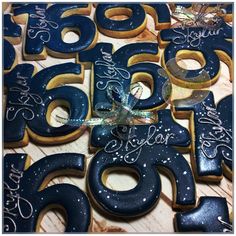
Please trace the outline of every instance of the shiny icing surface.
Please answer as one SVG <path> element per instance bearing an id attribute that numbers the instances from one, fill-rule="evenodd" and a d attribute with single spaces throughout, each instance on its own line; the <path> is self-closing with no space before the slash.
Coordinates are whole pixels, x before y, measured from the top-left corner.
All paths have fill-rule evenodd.
<path id="1" fill-rule="evenodd" d="M 129 66 L 129 60 L 131 60 L 133 56 L 144 54 L 150 54 L 150 56 L 157 55 L 158 53 L 158 44 L 152 43 L 139 43 L 129 44 L 120 48 L 116 52 L 112 53 L 113 45 L 109 43 L 98 43 L 93 49 L 81 52 L 79 55 L 79 62 L 91 62 L 93 66 L 93 80 L 92 82 L 94 86 L 92 91 L 93 95 L 92 102 L 94 110 L 96 106 L 100 110 L 107 110 L 112 108 L 112 104 L 107 95 L 107 87 L 110 85 L 121 86 L 126 92 L 131 83 L 132 77 L 135 73 L 146 73 L 152 76 L 153 86 L 152 95 L 146 99 L 140 99 L 134 107 L 134 109 L 139 109 L 144 110 L 156 108 L 166 103 L 162 93 L 162 89 L 167 79 L 158 72 L 163 68 L 158 65 L 151 63 L 143 62 L 134 64 Z"/>
<path id="2" fill-rule="evenodd" d="M 230 224 L 228 208 L 226 199 L 221 197 L 200 197 L 199 204 L 197 207 L 189 211 L 182 213 L 177 213 L 175 217 L 178 231 L 181 232 L 232 232 L 231 226 Z"/>
<path id="3" fill-rule="evenodd" d="M 45 180 L 45 178 L 49 177 L 48 183 L 53 178 L 48 176 L 54 173 L 60 171 L 62 172 L 66 170 L 72 169 L 80 173 L 84 172 L 85 168 L 84 155 L 72 153 L 62 153 L 45 157 L 34 163 L 29 168 L 25 169 L 26 165 L 27 154 L 7 154 L 4 158 L 4 199 L 3 212 L 4 232 L 35 232 L 38 219 L 42 210 L 53 205 L 60 206 L 65 210 L 67 218 L 66 232 L 87 232 L 90 224 L 91 214 L 90 204 L 87 197 L 84 192 L 74 185 L 66 184 L 58 184 L 42 189 L 42 184 Z"/>
<path id="4" fill-rule="evenodd" d="M 4 14 L 4 19 L 3 26 L 4 24 L 3 31 L 4 37 L 13 38 L 13 39 L 21 36 L 21 27 L 12 21 L 11 15 L 9 14 Z M 8 40 L 4 39 L 4 70 L 8 70 L 7 71 L 11 70 L 15 60 L 16 55 L 15 50 L 11 43 Z"/>
<path id="5" fill-rule="evenodd" d="M 146 125 L 127 126 L 123 126 L 110 130 L 105 127 L 97 126 L 93 128 L 91 136 L 91 145 L 104 148 L 97 152 L 91 162 L 88 173 L 88 182 L 90 191 L 93 197 L 104 210 L 117 216 L 137 216 L 145 213 L 153 208 L 159 199 L 161 191 L 161 182 L 157 167 L 163 167 L 172 173 L 174 181 L 174 187 L 176 187 L 176 199 L 173 199 L 175 205 L 182 206 L 195 205 L 195 184 L 191 170 L 186 160 L 174 147 L 186 147 L 190 144 L 190 139 L 188 131 L 174 121 L 169 110 L 162 110 L 158 112 L 158 123 Z M 136 173 L 139 178 L 137 186 L 130 190 L 126 191 L 118 191 L 107 188 L 102 180 L 103 172 L 112 168 L 122 168 Z"/>
<path id="6" fill-rule="evenodd" d="M 85 93 L 79 89 L 71 86 L 62 86 L 50 89 L 46 89 L 47 85 L 57 76 L 65 76 L 61 82 L 66 84 L 67 74 L 72 74 L 78 77 L 81 73 L 81 68 L 80 64 L 68 63 L 57 65 L 45 68 L 33 76 L 32 76 L 34 69 L 33 65 L 29 64 L 24 64 L 18 65 L 9 73 L 4 78 L 4 84 L 7 89 L 7 99 L 4 124 L 4 142 L 14 142 L 22 140 L 25 132 L 26 126 L 36 134 L 45 137 L 54 137 L 63 136 L 72 132 L 79 128 L 74 126 L 66 125 L 66 124 L 59 127 L 52 127 L 47 121 L 46 116 L 48 107 L 51 102 L 58 100 L 66 101 L 69 106 L 70 114 L 70 118 L 82 120 L 87 117 L 89 106 L 88 99 Z"/>
<path id="7" fill-rule="evenodd" d="M 62 53 L 73 53 L 78 52 L 85 49 L 90 46 L 94 39 L 96 34 L 96 27 L 93 21 L 87 17 L 76 14 L 65 17 L 63 16 L 67 11 L 75 9 L 83 8 L 87 8 L 89 4 L 54 4 L 48 7 L 47 4 L 27 4 L 14 8 L 14 15 L 17 16 L 24 14 L 28 14 L 28 18 L 25 39 L 25 47 L 24 52 L 27 54 L 39 54 L 43 52 L 44 46 L 55 52 Z M 72 28 L 79 32 L 80 36 L 79 41 L 72 43 L 67 43 L 63 41 L 62 35 L 62 31 L 67 28 Z"/>
<path id="8" fill-rule="evenodd" d="M 16 56 L 16 54 L 15 50 L 13 46 L 9 41 L 4 39 L 4 70 L 11 70 L 13 66 Z"/>
<path id="9" fill-rule="evenodd" d="M 99 4 L 97 5 L 95 14 L 98 27 L 100 27 L 106 30 L 117 31 L 130 31 L 134 30 L 138 28 L 143 24 L 146 19 L 146 15 L 145 10 L 142 5 L 138 4 L 122 4 L 118 3 L 120 4 Z M 169 10 L 166 4 L 144 4 L 147 6 L 152 7 L 155 12 L 157 16 L 157 20 L 156 24 L 161 23 L 170 23 L 170 15 Z M 124 8 L 132 12 L 128 18 L 129 19 L 121 20 L 113 20 L 107 17 L 106 14 L 107 11 L 114 10 L 118 8 Z"/>
<path id="10" fill-rule="evenodd" d="M 11 37 L 20 37 L 21 35 L 21 27 L 15 23 L 13 21 L 10 14 L 4 14 L 4 36 Z"/>
<path id="11" fill-rule="evenodd" d="M 215 50 L 223 51 L 225 53 L 232 59 L 232 42 L 225 39 L 232 39 L 232 27 L 225 23 L 222 23 L 219 28 L 211 30 L 200 27 L 184 28 L 175 28 L 162 30 L 160 33 L 160 37 L 162 41 L 169 42 L 165 49 L 163 59 L 166 65 L 171 59 L 175 65 L 174 69 L 169 68 L 170 73 L 177 78 L 186 82 L 197 83 L 201 83 L 212 79 L 217 76 L 220 69 L 220 61 L 219 57 L 216 53 Z M 182 50 L 197 51 L 202 53 L 203 57 L 205 58 L 205 62 L 203 66 L 199 69 L 189 70 L 184 69 L 177 65 L 176 60 L 176 54 Z M 179 75 L 179 71 L 181 71 L 183 75 Z"/>
<path id="12" fill-rule="evenodd" d="M 191 101 L 197 101 L 201 92 L 196 90 L 191 97 L 185 100 L 178 100 L 174 101 L 175 109 L 177 111 L 194 111 L 194 116 L 193 120 L 195 129 L 194 137 L 195 135 L 195 141 L 193 144 L 195 147 L 195 153 L 193 155 L 196 165 L 197 170 L 197 174 L 199 177 L 218 176 L 218 177 L 222 175 L 222 161 L 232 170 L 232 156 L 233 158 L 232 149 L 232 95 L 226 97 L 221 100 L 216 107 L 214 100 L 214 96 L 212 92 L 208 91 L 208 94 L 203 101 L 200 101 L 197 103 Z"/>

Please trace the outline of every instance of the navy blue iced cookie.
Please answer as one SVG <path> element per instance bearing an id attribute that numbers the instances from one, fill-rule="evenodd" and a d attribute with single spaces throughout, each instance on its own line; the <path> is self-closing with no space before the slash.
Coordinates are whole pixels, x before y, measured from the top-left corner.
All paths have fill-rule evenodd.
<path id="1" fill-rule="evenodd" d="M 70 175 L 83 176 L 86 168 L 85 159 L 84 155 L 72 153 L 63 153 L 44 157 L 30 166 L 30 157 L 26 154 L 7 154 L 4 158 L 4 190 L 3 211 L 4 233 L 19 232 L 38 232 L 43 215 L 48 211 L 56 208 L 63 209 L 67 222 L 65 232 L 88 232 L 91 222 L 91 208 L 86 194 L 76 186 L 68 184 L 58 184 L 48 187 L 46 186 L 54 177 L 64 175 Z"/>
<path id="2" fill-rule="evenodd" d="M 225 62 L 229 68 L 230 76 L 232 80 L 232 27 L 223 22 L 218 28 L 211 29 L 201 28 L 203 27 L 179 28 L 165 29 L 160 32 L 158 37 L 160 46 L 166 46 L 162 58 L 162 63 L 173 83 L 174 83 L 182 87 L 191 88 L 205 88 L 210 86 L 216 82 L 220 75 L 220 61 Z M 181 67 L 176 63 L 182 59 L 192 59 L 196 60 L 200 63 L 201 67 L 200 69 L 194 69 L 188 70 Z"/>
<path id="3" fill-rule="evenodd" d="M 13 8 L 15 22 L 22 24 L 26 24 L 25 44 L 23 50 L 25 59 L 30 60 L 38 60 L 47 58 L 47 53 L 56 57 L 67 58 L 73 57 L 82 50 L 90 48 L 96 43 L 97 35 L 96 26 L 92 20 L 85 16 L 81 15 L 82 14 L 89 15 L 91 6 L 88 4 L 54 4 L 50 6 L 46 4 L 26 4 Z M 79 34 L 80 36 L 78 41 L 72 43 L 68 43 L 63 40 L 64 35 L 69 31 L 73 31 Z"/>
<path id="4" fill-rule="evenodd" d="M 105 35 L 115 38 L 129 38 L 134 37 L 141 33 L 146 27 L 147 20 L 146 13 L 150 14 L 153 18 L 155 22 L 155 28 L 159 30 L 162 29 L 169 28 L 171 24 L 170 15 L 169 10 L 166 4 L 98 4 L 96 8 L 95 18 L 99 31 Z M 127 19 L 121 19 L 117 20 L 112 19 L 112 17 L 122 15 L 127 16 Z"/>
<path id="5" fill-rule="evenodd" d="M 59 127 L 53 127 L 50 122 L 50 116 L 52 111 L 59 106 L 66 107 L 69 111 L 69 115 L 71 119 L 86 119 L 90 114 L 88 98 L 84 92 L 77 88 L 70 86 L 63 86 L 63 84 L 74 83 L 83 83 L 83 70 L 79 64 L 69 63 L 64 63 L 46 68 L 35 74 L 35 69 L 33 65 L 29 64 L 21 64 L 16 66 L 12 71 L 5 75 L 4 80 L 4 85 L 7 91 L 7 97 L 4 124 L 4 141 L 6 146 L 13 147 L 17 147 L 27 145 L 29 141 L 29 136 L 36 142 L 47 144 L 53 144 L 64 143 L 76 139 L 82 134 L 84 127 L 79 126 L 77 127 L 65 124 Z"/>
<path id="6" fill-rule="evenodd" d="M 17 60 L 15 50 L 12 44 L 19 44 L 21 41 L 21 27 L 15 23 L 14 23 L 12 18 L 10 14 L 4 14 L 3 30 L 4 38 L 4 73 L 6 73 L 13 69 L 17 63 Z"/>
<path id="7" fill-rule="evenodd" d="M 92 49 L 79 53 L 79 62 L 84 63 L 87 68 L 92 66 L 92 72 L 91 74 L 92 82 L 91 90 L 93 111 L 94 113 L 96 107 L 99 110 L 108 110 L 112 108 L 112 103 L 107 94 L 107 89 L 109 85 L 120 87 L 127 91 L 131 83 L 144 82 L 148 83 L 151 87 L 152 95 L 145 99 L 140 99 L 134 107 L 134 109 L 147 110 L 156 110 L 164 107 L 167 105 L 166 101 L 169 97 L 163 97 L 162 89 L 167 80 L 167 78 L 160 74 L 161 67 L 153 63 L 149 63 L 144 61 L 159 61 L 158 50 L 158 44 L 152 43 L 139 43 L 129 44 L 120 48 L 115 52 L 113 54 L 113 45 L 109 43 L 99 43 Z"/>
<path id="8" fill-rule="evenodd" d="M 195 205 L 195 184 L 191 169 L 188 163 L 176 148 L 184 150 L 189 146 L 190 142 L 189 134 L 187 130 L 174 121 L 170 110 L 162 110 L 158 112 L 158 122 L 153 124 L 130 126 L 119 126 L 111 130 L 104 126 L 97 126 L 92 129 L 91 138 L 91 146 L 103 148 L 96 153 L 89 166 L 87 181 L 89 191 L 92 197 L 101 208 L 112 215 L 119 216 L 127 216 L 132 217 L 142 215 L 151 210 L 158 202 L 161 191 L 161 182 L 159 174 L 157 170 L 162 171 L 170 176 L 173 186 L 173 209 L 186 209 Z M 125 191 L 119 191 L 113 190 L 107 187 L 105 181 L 108 174 L 115 169 L 120 169 L 136 174 L 138 178 L 138 183 L 133 189 Z"/>
<path id="9" fill-rule="evenodd" d="M 229 216 L 229 212 L 226 199 L 221 197 L 200 197 L 198 206 L 193 209 L 183 213 L 177 213 L 174 218 L 175 226 L 176 231 L 183 232 L 233 232 L 232 226 L 230 222 Z"/>
<path id="10" fill-rule="evenodd" d="M 175 100 L 173 103 L 176 116 L 180 118 L 190 118 L 190 127 L 192 138 L 192 151 L 191 155 L 195 177 L 196 179 L 204 181 L 218 181 L 222 179 L 222 175 L 223 171 L 228 178 L 232 179 L 232 157 L 233 159 L 232 146 L 233 143 L 232 138 L 232 95 L 227 96 L 220 101 L 216 107 L 215 103 L 213 93 L 209 91 L 201 91 L 195 90 L 190 98 L 179 100 Z"/>

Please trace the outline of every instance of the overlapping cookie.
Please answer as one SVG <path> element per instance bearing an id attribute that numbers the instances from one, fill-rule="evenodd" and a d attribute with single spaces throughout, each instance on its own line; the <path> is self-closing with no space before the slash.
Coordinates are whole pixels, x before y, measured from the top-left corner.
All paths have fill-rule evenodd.
<path id="1" fill-rule="evenodd" d="M 91 4 L 56 4 L 50 5 L 41 3 L 39 4 L 18 4 L 13 6 L 14 18 L 15 22 L 21 24 L 26 24 L 26 30 L 24 36 L 23 55 L 26 60 L 37 60 L 46 59 L 48 53 L 54 57 L 67 58 L 75 57 L 75 55 L 82 50 L 92 48 L 97 40 L 97 32 L 95 23 L 89 18 L 82 15 L 89 15 L 91 10 Z M 63 40 L 64 35 L 69 31 L 73 31 L 80 35 L 78 42 L 68 43 Z"/>
<path id="2" fill-rule="evenodd" d="M 85 155 L 72 153 L 62 153 L 44 157 L 30 166 L 30 157 L 26 154 L 7 154 L 4 158 L 4 192 L 3 215 L 4 232 L 9 233 L 18 232 L 22 233 L 31 232 L 39 232 L 39 227 L 44 214 L 51 209 L 62 209 L 67 219 L 66 232 L 87 232 L 91 225 L 91 210 L 89 201 L 85 193 L 76 186 L 68 184 L 58 184 L 48 187 L 45 186 L 56 176 L 65 175 L 65 174 L 69 175 L 84 176 L 86 168 Z"/>
<path id="3" fill-rule="evenodd" d="M 69 111 L 69 117 L 72 119 L 77 119 L 86 120 L 90 115 L 90 110 L 89 101 L 86 94 L 80 89 L 70 86 L 61 86 L 65 83 L 82 83 L 84 78 L 83 73 L 83 68 L 78 64 L 68 63 L 47 67 L 36 74 L 36 68 L 30 64 L 22 64 L 18 65 L 10 72 L 4 76 L 4 85 L 7 91 L 7 99 L 5 111 L 4 126 L 4 141 L 6 147 L 19 147 L 27 145 L 29 141 L 29 137 L 36 142 L 44 144 L 54 144 L 65 143 L 79 137 L 85 128 L 81 126 L 72 126 L 65 124 L 59 127 L 53 127 L 50 122 L 51 113 L 56 107 L 61 106 L 67 108 Z"/>

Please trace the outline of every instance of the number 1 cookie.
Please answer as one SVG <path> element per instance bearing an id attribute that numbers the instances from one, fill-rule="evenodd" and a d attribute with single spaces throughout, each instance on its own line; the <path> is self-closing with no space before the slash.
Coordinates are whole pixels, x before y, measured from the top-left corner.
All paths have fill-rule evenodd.
<path id="1" fill-rule="evenodd" d="M 233 144 L 232 121 L 233 118 L 232 113 L 232 94 L 224 98 L 217 105 L 215 105 L 213 93 L 209 91 L 201 91 L 195 90 L 189 99 L 175 100 L 173 103 L 175 116 L 181 118 L 190 118 L 190 126 L 192 141 L 191 161 L 196 179 L 204 181 L 221 181 L 223 172 L 228 178 L 232 179 L 232 161 L 233 155 L 232 148 Z"/>

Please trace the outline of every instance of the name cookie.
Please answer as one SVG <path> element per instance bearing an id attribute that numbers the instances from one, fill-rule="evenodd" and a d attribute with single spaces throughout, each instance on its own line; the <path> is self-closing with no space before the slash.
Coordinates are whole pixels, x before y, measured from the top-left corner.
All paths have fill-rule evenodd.
<path id="1" fill-rule="evenodd" d="M 38 232 L 42 218 L 47 211 L 54 208 L 62 208 L 67 218 L 66 232 L 86 232 L 89 230 L 91 222 L 91 208 L 86 194 L 76 186 L 68 184 L 58 184 L 48 187 L 46 186 L 54 177 L 62 175 L 74 175 L 83 176 L 86 168 L 84 155 L 72 153 L 62 153 L 48 156 L 30 165 L 30 157 L 26 154 L 7 154 L 4 158 L 4 199 L 3 212 L 4 232 L 12 233 L 13 232 Z"/>
<path id="2" fill-rule="evenodd" d="M 222 179 L 222 175 L 223 171 L 228 178 L 232 179 L 232 160 L 233 156 L 232 151 L 232 143 L 233 145 L 232 136 L 232 95 L 227 96 L 220 101 L 216 107 L 213 93 L 209 91 L 199 91 L 197 90 L 193 92 L 192 96 L 186 99 L 176 100 L 173 103 L 175 116 L 181 118 L 190 118 L 190 127 L 192 139 L 192 150 L 191 155 L 192 163 L 196 179 L 204 181 L 218 181 Z"/>
<path id="3" fill-rule="evenodd" d="M 165 47 L 162 59 L 162 64 L 169 76 L 172 82 L 182 87 L 198 89 L 209 87 L 217 81 L 220 75 L 220 61 L 225 62 L 229 68 L 230 76 L 232 80 L 232 27 L 223 22 L 218 28 L 212 29 L 208 29 L 200 27 L 180 28 L 165 29 L 160 32 L 158 36 L 160 46 Z M 182 59 L 192 59 L 196 60 L 200 63 L 201 67 L 200 69 L 194 69 L 188 70 L 181 67 L 176 63 Z"/>
<path id="4" fill-rule="evenodd" d="M 170 13 L 168 8 L 166 4 L 98 4 L 96 8 L 95 18 L 99 31 L 105 35 L 115 38 L 129 38 L 134 37 L 141 33 L 146 27 L 147 21 L 146 13 L 150 14 L 153 18 L 155 22 L 155 28 L 158 30 L 162 29 L 169 28 L 171 24 Z M 116 20 L 112 20 L 112 16 L 125 15 L 128 19 Z"/>
<path id="5" fill-rule="evenodd" d="M 175 122 L 171 114 L 170 110 L 162 110 L 158 112 L 158 123 L 147 125 L 125 126 L 119 126 L 111 130 L 106 127 L 97 126 L 92 129 L 91 138 L 91 146 L 99 148 L 103 148 L 95 154 L 94 158 L 91 160 L 88 172 L 87 179 L 88 188 L 93 200 L 97 203 L 100 208 L 113 215 L 132 217 L 142 215 L 151 210 L 158 202 L 161 191 L 161 181 L 158 171 L 162 171 L 170 177 L 173 185 L 173 209 L 185 209 L 195 205 L 195 185 L 192 173 L 187 161 L 175 148 L 186 149 L 190 143 L 189 134 L 187 130 Z M 139 179 L 137 184 L 132 190 L 122 191 L 113 190 L 107 187 L 105 182 L 108 174 L 115 169 L 120 169 L 136 173 Z"/>
<path id="6" fill-rule="evenodd" d="M 85 128 L 80 126 L 75 127 L 65 124 L 59 127 L 53 127 L 50 123 L 50 117 L 51 113 L 56 107 L 61 106 L 68 108 L 71 119 L 77 119 L 82 120 L 86 119 L 90 116 L 89 103 L 88 99 L 85 93 L 79 89 L 71 86 L 61 86 L 65 83 L 82 83 L 84 78 L 83 75 L 83 69 L 80 65 L 72 63 L 66 63 L 46 68 L 35 74 L 35 67 L 30 64 L 24 64 L 18 65 L 10 72 L 4 76 L 4 85 L 7 90 L 7 97 L 4 124 L 4 141 L 6 147 L 19 147 L 27 145 L 29 141 L 29 137 L 36 142 L 44 144 L 55 144 L 64 143 L 76 139 L 81 135 Z"/>
<path id="7" fill-rule="evenodd" d="M 24 58 L 28 60 L 37 60 L 46 59 L 48 53 L 49 54 L 55 57 L 66 58 L 73 58 L 76 54 L 82 50 L 91 48 L 96 43 L 97 37 L 96 24 L 87 17 L 80 14 L 84 14 L 89 15 L 91 7 L 89 4 L 54 4 L 49 6 L 46 4 L 24 4 L 13 7 L 14 15 L 14 20 L 20 24 L 27 24 L 23 49 Z M 69 31 L 77 32 L 80 36 L 79 40 L 73 43 L 68 43 L 63 40 L 64 36 Z"/>
<path id="8" fill-rule="evenodd" d="M 84 66 L 89 69 L 92 65 L 91 86 L 91 92 L 93 112 L 95 113 L 95 108 L 98 110 L 108 110 L 112 108 L 112 103 L 107 94 L 107 89 L 109 85 L 112 85 L 123 88 L 125 90 L 133 83 L 142 82 L 146 82 L 151 86 L 152 95 L 145 99 L 140 100 L 135 104 L 134 109 L 147 110 L 156 110 L 167 106 L 166 99 L 169 99 L 163 97 L 162 89 L 167 80 L 160 72 L 163 68 L 153 63 L 149 63 L 144 61 L 158 61 L 159 57 L 158 44 L 152 43 L 139 43 L 129 44 L 120 48 L 117 51 L 113 52 L 113 45 L 109 43 L 98 43 L 94 48 L 83 52 L 79 53 L 79 62 L 86 65 Z"/>
<path id="9" fill-rule="evenodd" d="M 15 67 L 17 63 L 17 59 L 14 47 L 12 46 L 21 42 L 21 27 L 15 23 L 14 23 L 11 15 L 9 14 L 4 14 L 4 25 L 3 29 L 4 37 L 4 73 L 7 73 Z"/>
<path id="10" fill-rule="evenodd" d="M 193 209 L 183 213 L 177 213 L 174 218 L 175 226 L 176 231 L 183 232 L 232 232 L 232 226 L 230 222 L 229 213 L 226 199 L 221 197 L 200 197 L 198 206 Z"/>

